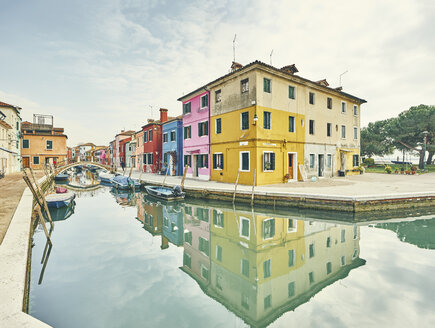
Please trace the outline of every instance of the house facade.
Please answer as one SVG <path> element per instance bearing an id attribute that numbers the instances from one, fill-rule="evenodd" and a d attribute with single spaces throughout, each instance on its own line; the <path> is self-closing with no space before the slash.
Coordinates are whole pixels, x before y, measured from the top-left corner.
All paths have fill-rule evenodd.
<path id="1" fill-rule="evenodd" d="M 162 124 L 162 142 L 163 164 L 163 169 L 166 174 L 175 176 L 183 174 L 183 132 L 182 134 L 183 126 L 183 122 L 181 117 L 177 117 Z"/>
<path id="2" fill-rule="evenodd" d="M 243 67 L 237 63 L 233 63 L 232 72 L 208 84 L 207 87 L 210 91 L 210 130 L 211 180 L 234 183 L 239 175 L 239 184 L 260 185 L 302 180 L 315 176 L 321 177 L 337 175 L 341 169 L 351 175 L 359 164 L 359 109 L 364 100 L 345 93 L 340 89 L 329 88 L 325 80 L 314 82 L 295 75 L 298 70 L 293 64 L 279 69 L 257 61 Z M 352 108 L 352 115 L 340 112 L 343 103 Z M 355 134 L 350 137 L 346 131 L 350 130 Z M 345 132 L 342 136 L 341 129 Z"/>
<path id="3" fill-rule="evenodd" d="M 23 168 L 42 169 L 47 164 L 55 164 L 62 163 L 67 161 L 67 144 L 66 146 L 67 137 L 64 133 L 64 129 L 53 127 L 53 116 L 41 115 L 36 114 L 34 117 L 34 123 L 27 122 L 23 122 L 21 127 L 23 136 L 21 149 Z"/>
<path id="4" fill-rule="evenodd" d="M 127 153 L 128 151 L 131 159 L 131 151 L 128 150 L 128 145 L 131 140 L 131 136 L 126 138 L 119 141 L 119 148 L 120 166 L 122 163 L 126 166 L 124 167 L 128 167 L 129 161 L 127 157 Z"/>
<path id="5" fill-rule="evenodd" d="M 210 92 L 206 91 L 206 87 L 204 86 L 178 99 L 182 102 L 183 114 L 183 167 L 187 165 L 187 177 L 208 180 L 210 179 L 210 147 L 209 106 Z"/>
<path id="6" fill-rule="evenodd" d="M 21 148 L 20 144 L 21 134 L 21 119 L 20 114 L 21 108 L 0 101 L 0 172 L 7 174 L 21 171 Z"/>
<path id="7" fill-rule="evenodd" d="M 113 148 L 113 162 L 116 167 L 121 167 L 121 158 L 124 162 L 125 160 L 125 154 L 124 150 L 121 157 L 121 144 L 120 142 L 125 139 L 129 138 L 136 132 L 131 130 L 127 131 L 122 130 L 121 133 L 117 134 L 114 141 Z"/>
<path id="8" fill-rule="evenodd" d="M 148 119 L 148 124 L 142 127 L 144 134 L 143 157 L 144 172 L 157 173 L 161 171 L 162 155 L 162 123 L 166 122 L 168 118 L 167 115 L 168 110 L 160 107 L 160 120 Z"/>
<path id="9" fill-rule="evenodd" d="M 136 170 L 143 172 L 144 170 L 143 160 L 144 158 L 144 132 L 145 131 L 141 130 L 135 133 L 136 142 L 135 153 L 135 166 Z"/>

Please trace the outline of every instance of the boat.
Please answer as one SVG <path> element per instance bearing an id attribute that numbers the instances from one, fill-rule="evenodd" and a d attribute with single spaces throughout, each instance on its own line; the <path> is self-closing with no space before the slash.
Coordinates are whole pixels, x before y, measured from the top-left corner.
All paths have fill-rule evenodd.
<path id="1" fill-rule="evenodd" d="M 69 191 L 65 193 L 54 194 L 50 194 L 45 197 L 48 207 L 52 207 L 59 208 L 64 206 L 68 206 L 70 203 L 76 197 L 75 193 Z"/>
<path id="2" fill-rule="evenodd" d="M 145 186 L 145 189 L 149 195 L 154 197 L 157 198 L 168 201 L 184 199 L 186 193 L 182 191 L 180 186 L 176 186 L 172 188 L 159 186 Z"/>
<path id="3" fill-rule="evenodd" d="M 118 189 L 134 189 L 138 188 L 139 189 L 141 185 L 138 181 L 131 178 L 120 175 L 117 175 L 110 180 L 112 184 L 112 186 Z"/>
<path id="4" fill-rule="evenodd" d="M 69 179 L 69 175 L 65 173 L 61 173 L 57 175 L 56 175 L 54 179 L 56 181 L 65 181 Z"/>
<path id="5" fill-rule="evenodd" d="M 117 175 L 107 172 L 103 172 L 99 173 L 100 182 L 107 183 L 111 183 L 111 180 Z"/>
<path id="6" fill-rule="evenodd" d="M 72 214 L 74 214 L 75 205 L 76 205 L 74 200 L 70 202 L 68 206 L 64 206 L 60 208 L 51 207 L 49 210 L 50 212 L 51 219 L 54 221 L 60 221 L 68 219 Z"/>
<path id="7" fill-rule="evenodd" d="M 67 189 L 63 187 L 56 187 L 56 194 L 65 193 L 67 192 Z"/>

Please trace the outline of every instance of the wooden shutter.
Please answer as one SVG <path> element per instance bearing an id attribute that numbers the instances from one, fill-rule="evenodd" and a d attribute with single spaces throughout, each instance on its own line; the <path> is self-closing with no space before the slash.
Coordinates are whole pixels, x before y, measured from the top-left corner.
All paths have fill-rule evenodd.
<path id="1" fill-rule="evenodd" d="M 213 154 L 213 169 L 216 169 L 217 167 L 217 155 L 215 154 Z"/>
<path id="2" fill-rule="evenodd" d="M 271 168 L 269 169 L 274 170 L 275 170 L 275 153 L 270 153 Z"/>

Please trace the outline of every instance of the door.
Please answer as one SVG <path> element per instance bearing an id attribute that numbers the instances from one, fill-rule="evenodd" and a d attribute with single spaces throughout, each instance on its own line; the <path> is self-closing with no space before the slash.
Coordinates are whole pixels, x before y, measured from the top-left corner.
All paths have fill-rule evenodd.
<path id="1" fill-rule="evenodd" d="M 342 151 L 340 152 L 341 166 L 341 170 L 344 171 L 346 170 L 346 153 Z"/>
<path id="2" fill-rule="evenodd" d="M 22 158 L 23 160 L 23 168 L 29 168 L 30 166 L 30 158 L 28 157 L 24 157 Z"/>
<path id="3" fill-rule="evenodd" d="M 294 154 L 288 154 L 288 171 L 289 179 L 294 179 Z"/>
<path id="4" fill-rule="evenodd" d="M 174 163 L 175 159 L 174 157 L 176 156 L 173 154 L 171 154 L 170 157 L 170 174 L 173 176 L 175 176 L 175 167 Z"/>
<path id="5" fill-rule="evenodd" d="M 319 154 L 318 157 L 318 176 L 320 177 L 324 176 L 324 156 L 323 154 Z"/>
<path id="6" fill-rule="evenodd" d="M 193 158 L 193 166 L 194 170 L 193 171 L 193 175 L 196 177 L 198 177 L 198 155 L 194 155 Z"/>

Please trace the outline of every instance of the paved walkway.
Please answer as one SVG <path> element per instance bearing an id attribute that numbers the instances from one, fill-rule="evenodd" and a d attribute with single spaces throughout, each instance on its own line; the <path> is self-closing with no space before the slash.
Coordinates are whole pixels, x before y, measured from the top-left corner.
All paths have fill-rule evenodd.
<path id="1" fill-rule="evenodd" d="M 341 198 L 379 198 L 399 196 L 435 195 L 435 173 L 429 173 L 421 175 L 403 175 L 371 173 L 360 175 L 320 179 L 315 182 L 296 182 L 255 187 L 255 194 L 285 194 L 289 196 L 297 196 L 301 195 L 306 196 L 330 198 L 336 197 Z M 234 184 L 224 183 L 212 181 L 205 181 L 193 179 L 186 179 L 185 184 L 185 188 L 234 192 Z M 141 177 L 142 181 L 156 184 L 162 183 L 164 176 L 155 174 L 143 173 Z M 167 176 L 166 180 L 166 184 L 171 186 L 180 184 L 182 177 Z M 246 193 L 252 191 L 252 186 L 239 185 L 236 191 Z M 139 178 L 141 172 L 133 171 L 132 178 Z M 127 169 L 125 175 L 129 175 Z"/>

